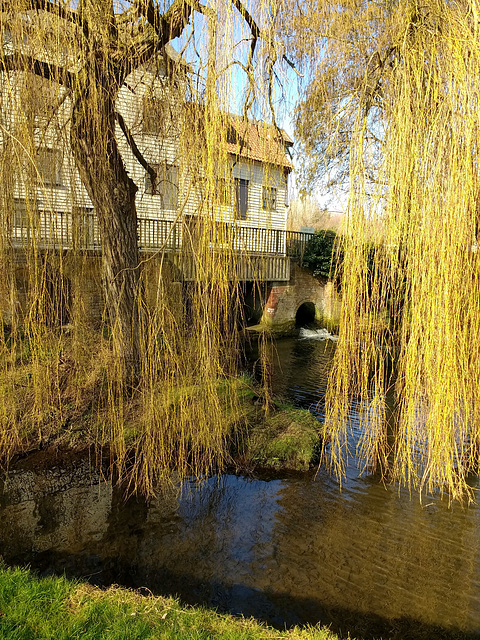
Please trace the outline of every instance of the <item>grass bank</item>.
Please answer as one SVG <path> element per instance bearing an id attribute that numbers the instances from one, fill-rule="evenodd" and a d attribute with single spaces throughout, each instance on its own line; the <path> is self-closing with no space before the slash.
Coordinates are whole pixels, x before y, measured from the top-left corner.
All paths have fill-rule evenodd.
<path id="1" fill-rule="evenodd" d="M 222 615 L 204 608 L 182 606 L 176 599 L 152 596 L 116 587 L 105 590 L 55 577 L 40 579 L 26 569 L 0 567 L 0 638 L 7 640 L 73 640 L 77 638 L 88 640 L 142 640 L 146 639 L 197 640 L 217 639 L 232 640 L 284 639 L 295 640 L 338 640 L 337 636 L 325 628 L 315 627 L 279 631 L 258 623 L 254 620 Z"/>

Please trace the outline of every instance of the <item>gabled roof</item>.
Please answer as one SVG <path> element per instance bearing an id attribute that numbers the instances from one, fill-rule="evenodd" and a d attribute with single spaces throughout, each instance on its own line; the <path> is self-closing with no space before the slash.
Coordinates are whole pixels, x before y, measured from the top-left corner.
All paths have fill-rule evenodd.
<path id="1" fill-rule="evenodd" d="M 246 121 L 239 116 L 229 114 L 228 118 L 227 147 L 228 152 L 239 157 L 282 167 L 288 170 L 293 170 L 293 163 L 286 149 L 293 145 L 293 141 L 283 129 L 278 129 L 272 125 L 263 122 L 250 120 Z"/>
<path id="2" fill-rule="evenodd" d="M 227 134 L 227 152 L 235 156 L 250 160 L 282 167 L 287 171 L 293 170 L 293 164 L 287 149 L 293 146 L 293 141 L 283 129 L 279 129 L 273 125 L 261 121 L 245 120 L 242 116 L 226 113 L 222 113 L 226 116 Z M 171 45 L 167 44 L 164 48 L 164 62 L 173 64 L 187 72 L 191 72 L 191 67 Z M 200 105 L 196 105 L 193 110 L 195 117 L 203 118 L 203 109 Z M 189 107 L 193 107 L 192 102 Z"/>

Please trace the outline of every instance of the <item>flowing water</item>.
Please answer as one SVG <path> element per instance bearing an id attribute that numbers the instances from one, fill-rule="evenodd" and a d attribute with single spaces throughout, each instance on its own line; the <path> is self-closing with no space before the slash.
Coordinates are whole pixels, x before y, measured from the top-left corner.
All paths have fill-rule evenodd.
<path id="1" fill-rule="evenodd" d="M 148 503 L 135 497 L 127 500 L 84 461 L 44 468 L 32 463 L 15 468 L 0 483 L 0 553 L 8 563 L 30 564 L 42 574 L 61 571 L 105 586 L 113 582 L 132 587 L 146 587 L 156 593 L 175 593 L 189 603 L 206 603 L 225 611 L 252 615 L 278 626 L 322 622 L 345 634 L 390 638 L 480 638 L 480 508 L 451 505 L 437 497 L 420 500 L 394 488 L 384 486 L 367 476 L 360 479 L 352 466 L 341 492 L 335 481 L 324 472 L 271 479 L 253 479 L 231 476 L 209 479 L 198 488 L 193 482 L 185 485 L 181 498 L 177 489 Z M 328 335 L 306 331 L 299 338 L 278 341 L 274 379 L 276 391 L 322 417 L 322 397 L 334 342 Z"/>

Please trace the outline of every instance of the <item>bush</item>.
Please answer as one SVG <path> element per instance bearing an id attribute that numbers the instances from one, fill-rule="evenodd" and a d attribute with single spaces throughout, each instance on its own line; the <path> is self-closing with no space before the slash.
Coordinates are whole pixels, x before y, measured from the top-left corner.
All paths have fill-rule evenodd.
<path id="1" fill-rule="evenodd" d="M 306 245 L 303 258 L 303 264 L 308 268 L 312 270 L 313 275 L 328 278 L 335 272 L 335 262 L 341 263 L 341 255 L 336 249 L 336 243 L 337 235 L 335 231 L 331 230 L 320 230 L 315 233 Z"/>

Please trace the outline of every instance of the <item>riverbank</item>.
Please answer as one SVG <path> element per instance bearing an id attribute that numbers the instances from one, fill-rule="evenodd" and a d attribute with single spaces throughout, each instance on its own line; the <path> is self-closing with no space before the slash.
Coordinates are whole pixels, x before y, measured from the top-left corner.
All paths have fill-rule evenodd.
<path id="1" fill-rule="evenodd" d="M 241 409 L 232 421 L 227 445 L 228 453 L 223 468 L 214 471 L 252 476 L 258 473 L 303 473 L 317 468 L 321 447 L 321 424 L 309 411 L 297 408 L 283 401 L 272 399 L 267 414 L 248 378 L 242 377 L 235 380 L 234 385 L 240 401 Z M 88 458 L 94 466 L 106 466 L 115 469 L 115 455 L 106 441 L 100 447 L 96 438 L 98 434 L 97 424 L 85 420 L 81 428 L 73 426 L 52 433 L 46 442 L 33 439 L 26 440 L 18 450 L 14 450 L 10 458 L 3 460 L 3 470 L 16 469 L 44 469 Z M 130 449 L 133 457 L 140 444 L 140 433 L 133 431 L 130 435 Z M 116 473 L 117 480 L 130 491 L 128 466 L 125 477 L 119 478 Z M 178 480 L 178 475 L 172 467 L 172 477 Z"/>
<path id="2" fill-rule="evenodd" d="M 114 367 L 113 356 L 106 349 L 95 354 L 93 342 L 83 346 L 83 360 L 73 349 L 72 343 L 66 336 L 61 343 L 45 341 L 41 357 L 37 361 L 29 352 L 17 358 L 14 364 L 5 361 L 0 371 L 0 395 L 3 401 L 0 413 L 0 466 L 5 469 L 24 459 L 33 458 L 47 466 L 50 459 L 80 456 L 88 452 L 92 460 L 109 461 L 130 487 L 146 495 L 155 493 L 155 486 L 167 480 L 172 473 L 182 476 L 203 476 L 226 471 L 249 473 L 257 468 L 281 471 L 305 471 L 317 464 L 321 425 L 308 411 L 297 409 L 278 398 L 272 397 L 248 375 L 219 375 L 209 377 L 202 373 L 192 380 L 178 373 L 169 380 L 148 378 L 131 393 L 108 378 Z"/>
<path id="3" fill-rule="evenodd" d="M 60 577 L 38 578 L 28 569 L 10 568 L 0 565 L 0 638 L 8 640 L 34 638 L 38 640 L 60 640 L 79 638 L 90 640 L 105 638 L 111 640 L 144 640 L 148 639 L 181 640 L 206 640 L 213 639 L 236 640 L 282 639 L 291 640 L 339 640 L 337 636 L 325 628 L 314 627 L 281 631 L 263 625 L 252 619 L 223 615 L 204 608 L 182 606 L 175 598 L 152 596 L 146 588 L 142 593 L 115 587 L 102 590 L 87 584 L 69 581 Z"/>

